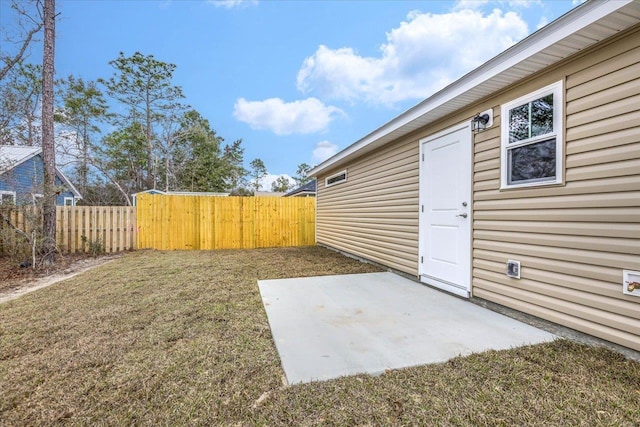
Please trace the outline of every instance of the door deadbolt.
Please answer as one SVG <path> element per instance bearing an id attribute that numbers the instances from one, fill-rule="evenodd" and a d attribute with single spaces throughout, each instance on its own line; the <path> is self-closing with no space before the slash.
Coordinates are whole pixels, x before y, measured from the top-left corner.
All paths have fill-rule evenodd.
<path id="1" fill-rule="evenodd" d="M 462 206 L 466 207 L 467 206 L 467 202 L 462 202 Z"/>

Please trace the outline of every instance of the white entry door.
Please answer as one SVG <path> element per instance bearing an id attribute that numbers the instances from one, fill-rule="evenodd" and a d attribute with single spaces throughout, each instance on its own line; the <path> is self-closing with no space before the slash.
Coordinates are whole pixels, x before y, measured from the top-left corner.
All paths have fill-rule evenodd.
<path id="1" fill-rule="evenodd" d="M 461 296 L 469 297 L 471 289 L 470 283 L 471 221 L 471 148 L 471 131 L 468 125 L 453 128 L 421 141 L 420 194 L 420 275 L 423 282 Z"/>

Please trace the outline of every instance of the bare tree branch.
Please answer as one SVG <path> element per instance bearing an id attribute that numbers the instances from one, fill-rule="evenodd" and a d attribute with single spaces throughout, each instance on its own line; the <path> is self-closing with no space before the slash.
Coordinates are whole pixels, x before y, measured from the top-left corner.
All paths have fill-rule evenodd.
<path id="1" fill-rule="evenodd" d="M 6 75 L 22 58 L 24 54 L 34 35 L 42 29 L 43 24 L 39 24 L 38 26 L 34 28 L 27 34 L 27 38 L 23 43 L 21 48 L 19 52 L 11 58 L 4 60 L 5 64 L 1 70 L 0 68 L 0 80 L 2 80 Z"/>
<path id="2" fill-rule="evenodd" d="M 5 223 L 18 234 L 26 239 L 29 243 L 31 245 L 32 240 L 30 236 L 22 230 L 13 224 L 10 219 L 1 212 L 0 211 L 0 216 Z"/>
<path id="3" fill-rule="evenodd" d="M 15 55 L 3 55 L 2 60 L 4 64 L 0 71 L 0 81 L 4 79 L 5 77 L 14 66 L 22 60 L 27 50 L 35 35 L 42 30 L 44 23 L 40 10 L 41 2 L 36 0 L 36 10 L 38 14 L 38 18 L 35 18 L 28 13 L 25 8 L 20 6 L 17 0 L 14 0 L 11 7 L 14 9 L 19 16 L 19 25 L 24 27 L 24 20 L 29 21 L 35 25 L 27 30 L 23 40 L 18 43 L 22 43 L 18 51 Z"/>

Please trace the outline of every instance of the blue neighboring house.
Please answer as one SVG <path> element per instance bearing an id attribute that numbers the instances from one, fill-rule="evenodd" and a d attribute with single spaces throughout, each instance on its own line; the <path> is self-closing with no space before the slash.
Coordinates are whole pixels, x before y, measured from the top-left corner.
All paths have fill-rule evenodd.
<path id="1" fill-rule="evenodd" d="M 21 205 L 34 203 L 42 195 L 43 169 L 42 149 L 38 147 L 0 145 L 0 203 L 13 203 Z M 57 190 L 56 205 L 63 206 L 75 206 L 77 201 L 82 198 L 78 191 L 60 169 L 56 168 L 56 186 Z"/>

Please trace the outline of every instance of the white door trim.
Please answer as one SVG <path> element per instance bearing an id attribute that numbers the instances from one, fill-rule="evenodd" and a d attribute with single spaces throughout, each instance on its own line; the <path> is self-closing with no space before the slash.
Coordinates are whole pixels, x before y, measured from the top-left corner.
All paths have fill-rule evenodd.
<path id="1" fill-rule="evenodd" d="M 418 269 L 421 282 L 457 295 L 464 297 L 470 297 L 472 292 L 471 285 L 471 273 L 472 251 L 471 245 L 472 239 L 473 222 L 472 185 L 472 161 L 473 140 L 470 122 L 468 121 L 451 127 L 428 137 L 424 138 L 419 141 L 420 156 L 419 160 L 419 210 L 420 214 L 419 225 L 419 240 Z M 468 164 L 466 165 L 469 171 L 468 191 L 467 200 L 469 205 L 467 221 L 469 221 L 469 234 L 468 261 L 464 273 L 464 277 L 466 277 L 466 283 L 451 283 L 428 275 L 423 262 L 426 251 L 425 245 L 427 232 L 427 216 L 424 211 L 424 207 L 427 205 L 425 185 L 425 152 L 424 148 L 425 144 L 439 139 L 445 136 L 461 130 L 467 130 L 468 140 L 466 140 L 468 152 Z"/>

